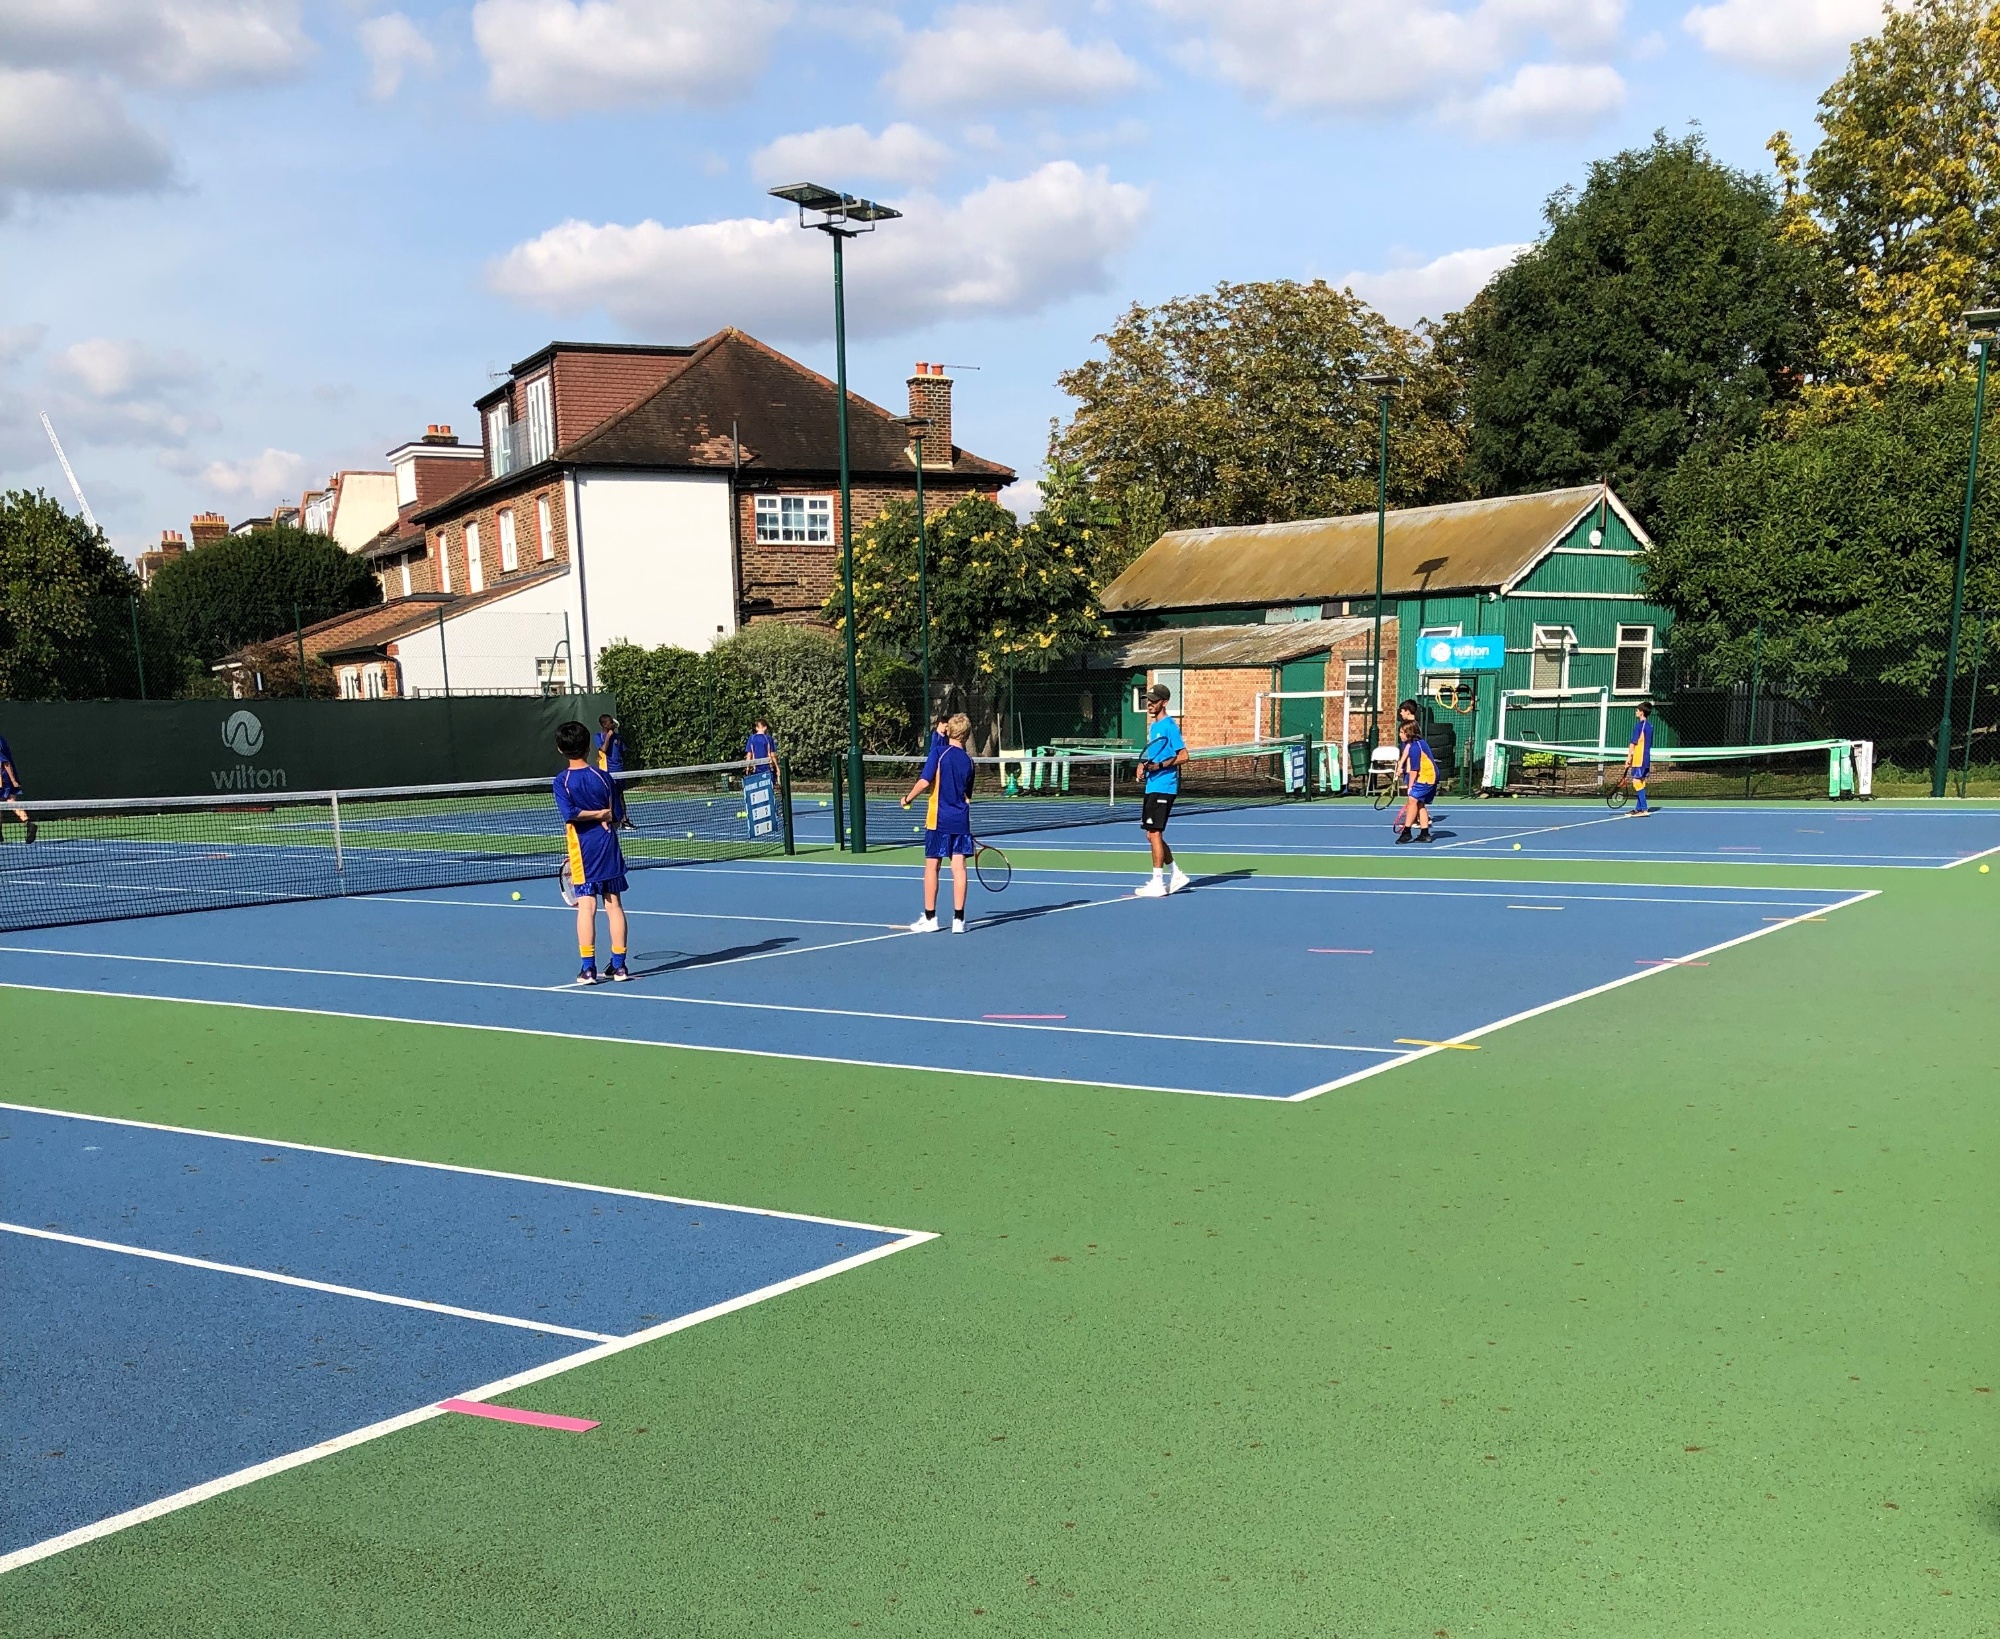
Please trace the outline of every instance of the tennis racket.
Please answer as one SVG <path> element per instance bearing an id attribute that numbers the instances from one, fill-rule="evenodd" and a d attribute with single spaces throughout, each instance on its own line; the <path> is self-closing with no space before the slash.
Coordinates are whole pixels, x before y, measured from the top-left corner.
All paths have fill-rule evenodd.
<path id="1" fill-rule="evenodd" d="M 1011 883 L 1012 873 L 1011 863 L 1002 851 L 982 841 L 975 844 L 974 869 L 982 888 L 997 893 L 1004 890 Z"/>
<path id="2" fill-rule="evenodd" d="M 1395 779 L 1391 778 L 1386 780 L 1376 789 L 1373 799 L 1373 806 L 1378 811 L 1384 811 L 1398 802 L 1399 792 Z"/>
<path id="3" fill-rule="evenodd" d="M 569 874 L 569 866 L 566 859 L 560 863 L 556 874 L 560 895 L 565 905 L 574 908 L 578 901 L 579 896 Z"/>
<path id="4" fill-rule="evenodd" d="M 1628 765 L 1621 768 L 1617 777 L 1605 794 L 1606 806 L 1614 812 L 1624 809 L 1630 799 L 1629 779 L 1631 770 Z"/>

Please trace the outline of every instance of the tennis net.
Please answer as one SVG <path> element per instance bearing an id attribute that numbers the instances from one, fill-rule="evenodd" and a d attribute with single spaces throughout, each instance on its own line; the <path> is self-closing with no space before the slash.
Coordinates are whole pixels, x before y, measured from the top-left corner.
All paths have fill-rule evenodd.
<path id="1" fill-rule="evenodd" d="M 459 785 L 258 794 L 254 801 L 183 798 L 33 802 L 24 805 L 38 836 L 29 846 L 9 803 L 0 817 L 0 931 L 300 900 L 552 877 L 563 853 L 562 830 L 551 799 L 551 778 Z M 620 834 L 623 854 L 630 869 L 789 853 L 792 835 L 788 783 L 780 777 L 770 805 L 746 803 L 740 762 L 618 774 L 632 826 Z"/>
<path id="2" fill-rule="evenodd" d="M 1803 797 L 1854 798 L 1872 795 L 1873 743 L 1865 740 L 1828 739 L 1758 746 L 1704 747 L 1654 746 L 1648 786 L 1650 795 L 1686 798 Z M 1520 795 L 1598 795 L 1619 779 L 1626 757 L 1625 747 L 1551 744 L 1519 740 L 1488 741 L 1484 783 L 1488 791 Z"/>
<path id="3" fill-rule="evenodd" d="M 1144 784 L 1137 751 L 1051 749 L 975 758 L 971 811 L 972 833 L 986 837 L 1138 819 Z M 1197 749 L 1181 769 L 1176 814 L 1306 799 L 1310 795 L 1301 775 L 1310 745 L 1301 739 Z M 864 758 L 870 845 L 887 845 L 923 834 L 921 803 L 906 812 L 900 802 L 922 772 L 924 757 L 872 754 Z"/>

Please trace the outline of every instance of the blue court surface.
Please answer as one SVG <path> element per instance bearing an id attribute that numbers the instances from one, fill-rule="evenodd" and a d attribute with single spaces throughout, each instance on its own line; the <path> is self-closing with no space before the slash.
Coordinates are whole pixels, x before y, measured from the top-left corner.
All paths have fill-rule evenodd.
<path id="1" fill-rule="evenodd" d="M 0 985 L 225 1003 L 865 1064 L 1264 1099 L 1305 1099 L 1547 1008 L 1762 934 L 1806 937 L 1790 926 L 1869 897 L 1854 889 L 1216 876 L 1166 900 L 1133 898 L 1134 873 L 1020 869 L 1000 896 L 972 887 L 972 932 L 912 935 L 904 926 L 919 908 L 917 870 L 901 865 L 747 862 L 646 871 L 633 880 L 632 984 L 575 988 L 571 916 L 545 879 L 506 885 L 267 906 L 16 934 L 0 940 Z"/>
<path id="2" fill-rule="evenodd" d="M 489 1397 L 931 1238 L 920 1233 L 0 1105 L 0 1285 L 9 1420 L 0 1450 L 0 1570 L 135 1510 L 160 1510 L 437 1414 L 441 1399 Z"/>
<path id="3" fill-rule="evenodd" d="M 1444 858 L 1507 855 L 1566 862 L 1722 864 L 1762 863 L 1796 866 L 1941 868 L 2000 851 L 2000 808 L 1956 803 L 1939 807 L 1868 803 L 1665 803 L 1643 818 L 1610 811 L 1603 802 L 1453 798 L 1434 805 L 1435 839 L 1426 852 Z M 1361 857 L 1411 853 L 1393 842 L 1390 812 L 1378 812 L 1360 798 L 1346 798 L 1177 813 L 1168 832 L 1176 849 L 1191 853 Z M 1112 820 L 995 837 L 1006 850 L 1142 852 L 1135 810 Z M 885 846 L 918 840 L 911 818 L 894 804 L 870 804 L 870 846 Z M 831 842 L 831 815 L 815 801 L 798 806 L 799 841 Z M 1017 804 L 993 803 L 1003 813 Z"/>

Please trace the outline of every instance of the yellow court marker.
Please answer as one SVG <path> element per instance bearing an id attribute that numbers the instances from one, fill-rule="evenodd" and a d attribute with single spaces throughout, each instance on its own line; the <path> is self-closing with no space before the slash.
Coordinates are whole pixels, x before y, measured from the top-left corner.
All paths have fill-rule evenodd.
<path id="1" fill-rule="evenodd" d="M 1405 1038 L 1396 1038 L 1395 1043 L 1401 1045 L 1415 1045 L 1434 1048 L 1446 1048 L 1458 1050 L 1480 1050 L 1478 1044 Z"/>

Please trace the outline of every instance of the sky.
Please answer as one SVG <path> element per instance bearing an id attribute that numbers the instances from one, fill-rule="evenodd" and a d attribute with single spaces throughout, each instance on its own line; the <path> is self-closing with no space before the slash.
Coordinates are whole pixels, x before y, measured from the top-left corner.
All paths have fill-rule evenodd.
<path id="1" fill-rule="evenodd" d="M 853 0 L 478 0 L 468 5 L 386 0 L 0 0 L 0 486 L 69 494 L 38 420 L 48 412 L 105 531 L 130 556 L 206 509 L 245 519 L 446 421 L 466 436 L 492 376 L 551 340 L 693 342 L 731 323 L 832 373 L 830 253 L 766 188 L 810 180 L 882 200 L 906 213 L 848 247 L 849 380 L 854 390 L 900 413 L 915 360 L 951 367 L 957 443 L 1024 474 L 1010 501 L 1029 505 L 1051 423 L 1071 409 L 1056 382 L 1126 310 L 1232 281 L 1321 278 L 1348 285 L 1401 324 L 1453 310 L 1540 232 L 1543 202 L 1605 154 L 1696 125 L 1726 163 L 1767 171 L 1766 139 L 1781 127 L 1809 141 L 1817 96 L 1880 16 L 1876 0 L 1019 0 L 963 4 Z"/>

